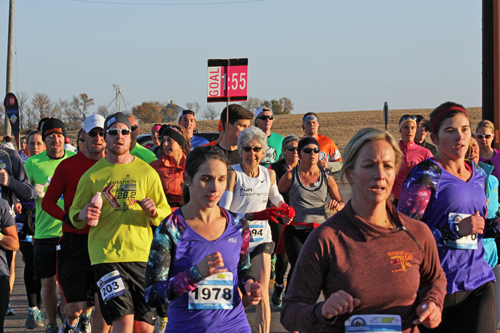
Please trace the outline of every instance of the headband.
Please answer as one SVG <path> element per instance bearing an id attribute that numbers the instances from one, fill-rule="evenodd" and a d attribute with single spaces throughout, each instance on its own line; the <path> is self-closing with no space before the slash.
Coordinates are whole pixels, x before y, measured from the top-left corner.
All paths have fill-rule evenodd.
<path id="1" fill-rule="evenodd" d="M 401 131 L 401 129 L 404 125 L 405 123 L 410 121 L 416 124 L 414 125 L 417 125 L 417 122 L 413 119 L 409 117 L 409 118 L 404 120 L 400 122 L 399 127 L 399 131 Z"/>
<path id="2" fill-rule="evenodd" d="M 172 126 L 166 126 L 168 127 L 164 128 L 161 134 L 162 137 L 167 136 L 168 136 L 178 143 L 182 148 L 186 145 L 186 140 L 184 136 L 181 131 L 177 128 Z"/>
<path id="3" fill-rule="evenodd" d="M 432 120 L 430 128 L 432 134 L 433 132 L 434 134 L 434 129 L 439 120 L 448 112 L 451 111 L 460 111 L 466 114 L 467 116 L 467 112 L 462 108 L 457 106 L 451 106 L 440 111 Z"/>
<path id="4" fill-rule="evenodd" d="M 307 123 L 305 122 L 310 121 L 314 120 L 318 122 L 319 122 L 318 118 L 316 116 L 312 115 L 309 115 L 303 118 L 303 123 Z"/>
<path id="5" fill-rule="evenodd" d="M 151 131 L 156 131 L 160 130 L 161 126 L 162 125 L 156 125 L 152 127 Z"/>
<path id="6" fill-rule="evenodd" d="M 298 146 L 298 151 L 300 152 L 306 145 L 311 144 L 315 144 L 319 149 L 319 144 L 317 140 L 313 137 L 304 137 L 299 141 Z"/>

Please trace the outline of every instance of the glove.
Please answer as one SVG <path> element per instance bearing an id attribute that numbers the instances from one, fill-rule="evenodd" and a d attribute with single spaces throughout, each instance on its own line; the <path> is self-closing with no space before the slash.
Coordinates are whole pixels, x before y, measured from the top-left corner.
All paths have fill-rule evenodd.
<path id="1" fill-rule="evenodd" d="M 294 208 L 285 203 L 284 204 L 280 206 L 280 210 L 281 209 L 283 214 L 288 217 L 288 218 L 293 219 L 295 215 L 295 211 Z"/>
<path id="2" fill-rule="evenodd" d="M 50 183 L 48 183 L 42 184 L 36 184 L 32 189 L 32 198 L 43 198 L 45 194 L 45 186 L 46 188 L 49 184 Z"/>
<path id="3" fill-rule="evenodd" d="M 280 208 L 276 207 L 271 207 L 262 211 L 253 213 L 253 219 L 256 220 L 270 220 L 276 223 L 278 223 L 278 222 L 275 217 L 283 217 L 282 211 Z"/>

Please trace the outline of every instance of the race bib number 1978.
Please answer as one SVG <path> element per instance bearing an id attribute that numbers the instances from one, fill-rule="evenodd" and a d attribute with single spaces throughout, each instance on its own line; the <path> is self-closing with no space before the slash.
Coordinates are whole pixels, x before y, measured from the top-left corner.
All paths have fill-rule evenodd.
<path id="1" fill-rule="evenodd" d="M 201 310 L 204 309 L 233 309 L 233 272 L 226 272 L 224 273 L 215 274 L 205 279 L 197 284 L 197 288 L 189 292 L 188 308 Z"/>

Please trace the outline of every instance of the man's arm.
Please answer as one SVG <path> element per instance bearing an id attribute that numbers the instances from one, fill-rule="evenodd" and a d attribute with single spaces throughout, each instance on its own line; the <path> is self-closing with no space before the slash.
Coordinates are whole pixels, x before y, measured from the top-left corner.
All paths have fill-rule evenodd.
<path id="1" fill-rule="evenodd" d="M 7 180 L 2 185 L 7 187 L 13 191 L 17 198 L 21 200 L 28 201 L 31 199 L 31 193 L 32 187 L 28 175 L 20 157 L 15 151 L 13 154 L 8 154 L 9 159 L 11 162 L 11 175 L 8 171 L 4 176 Z"/>
<path id="2" fill-rule="evenodd" d="M 156 206 L 156 216 L 151 218 L 152 225 L 158 226 L 166 217 L 172 213 L 171 209 L 168 203 L 164 192 L 161 183 L 158 173 L 155 171 L 153 175 L 153 181 L 148 194 L 148 197 L 152 199 Z"/>
<path id="3" fill-rule="evenodd" d="M 86 209 L 87 204 L 91 203 L 93 190 L 91 188 L 91 183 L 88 177 L 86 177 L 86 172 L 81 178 L 78 185 L 72 205 L 69 211 L 69 219 L 73 226 L 78 229 L 83 229 L 87 225 L 87 221 L 78 219 L 78 215 L 85 207 Z"/>
<path id="4" fill-rule="evenodd" d="M 42 201 L 42 209 L 48 213 L 51 216 L 66 223 L 70 222 L 68 219 L 64 220 L 64 216 L 67 212 L 62 209 L 58 206 L 58 202 L 60 197 L 65 191 L 65 174 L 68 170 L 64 170 L 64 164 L 60 164 L 56 169 L 53 176 L 52 180 L 49 185 Z"/>

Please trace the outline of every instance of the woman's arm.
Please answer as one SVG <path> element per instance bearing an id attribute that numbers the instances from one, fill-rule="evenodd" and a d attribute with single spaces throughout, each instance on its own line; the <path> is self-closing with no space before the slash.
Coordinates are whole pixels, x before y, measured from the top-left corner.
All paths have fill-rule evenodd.
<path id="1" fill-rule="evenodd" d="M 172 256 L 175 251 L 178 241 L 181 237 L 184 230 L 171 221 L 170 217 L 162 222 L 155 233 L 151 247 L 146 272 L 146 279 L 145 283 L 146 291 L 146 301 L 152 307 L 156 307 L 176 299 L 185 293 L 195 289 L 198 282 L 203 279 L 198 270 L 196 265 L 185 271 L 177 274 L 169 279 L 169 272 L 172 264 Z"/>
<path id="2" fill-rule="evenodd" d="M 233 197 L 234 189 L 236 185 L 236 173 L 233 169 L 231 171 L 228 182 L 227 183 L 227 187 L 226 191 L 222 195 L 218 205 L 222 208 L 229 210 L 230 207 L 232 202 Z"/>
<path id="3" fill-rule="evenodd" d="M 293 169 L 289 171 L 282 176 L 278 183 L 278 189 L 280 193 L 287 193 L 289 190 L 292 182 L 293 174 Z"/>
<path id="4" fill-rule="evenodd" d="M 333 177 L 327 173 L 326 174 L 327 176 L 328 192 L 331 198 L 337 201 L 337 206 L 335 207 L 337 211 L 340 211 L 345 205 L 340 194 L 338 187 Z"/>

